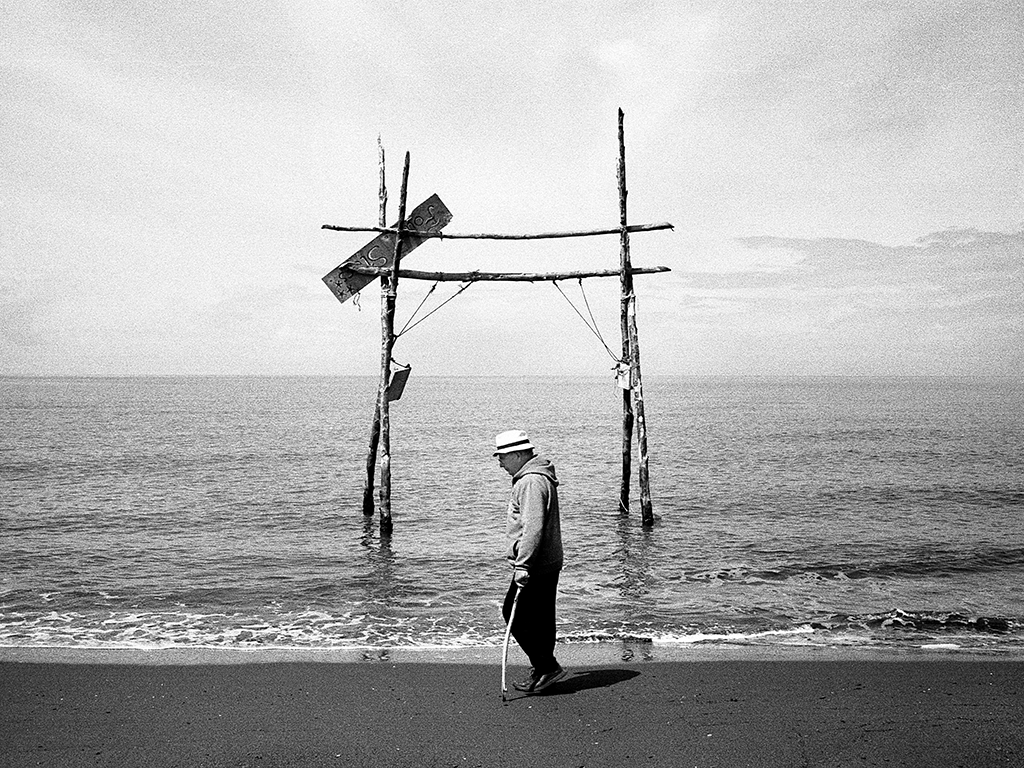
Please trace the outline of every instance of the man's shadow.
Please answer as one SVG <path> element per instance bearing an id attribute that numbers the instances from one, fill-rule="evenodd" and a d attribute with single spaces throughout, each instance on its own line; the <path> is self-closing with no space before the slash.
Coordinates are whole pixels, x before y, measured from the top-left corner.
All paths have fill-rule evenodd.
<path id="1" fill-rule="evenodd" d="M 636 677 L 641 673 L 637 671 L 624 669 L 605 669 L 601 669 L 572 672 L 564 679 L 554 684 L 547 690 L 538 695 L 543 696 L 554 696 L 574 694 L 589 689 L 605 688 Z"/>

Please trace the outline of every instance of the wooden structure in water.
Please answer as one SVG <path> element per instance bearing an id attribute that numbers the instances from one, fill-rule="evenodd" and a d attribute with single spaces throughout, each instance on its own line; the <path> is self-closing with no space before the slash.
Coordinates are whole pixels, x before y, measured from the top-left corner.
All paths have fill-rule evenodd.
<path id="1" fill-rule="evenodd" d="M 381 284 L 381 371 L 367 457 L 362 509 L 368 518 L 374 511 L 374 480 L 378 451 L 380 471 L 378 506 L 382 534 L 392 531 L 390 402 L 399 398 L 409 369 L 405 367 L 392 376 L 392 353 L 396 339 L 395 316 L 399 279 L 414 279 L 471 283 L 485 281 L 553 282 L 567 280 L 619 276 L 621 288 L 620 307 L 621 356 L 618 366 L 623 405 L 622 434 L 622 472 L 619 499 L 620 512 L 629 512 L 632 469 L 632 444 L 635 430 L 639 449 L 638 475 L 642 525 L 651 526 L 654 521 L 649 478 L 647 436 L 633 275 L 668 271 L 667 267 L 640 268 L 632 265 L 630 255 L 630 234 L 673 228 L 669 223 L 634 225 L 628 224 L 623 110 L 618 111 L 619 157 L 617 171 L 620 215 L 618 228 L 526 234 L 454 234 L 441 232 L 453 217 L 436 194 L 405 216 L 410 157 L 405 155 L 399 203 L 398 223 L 392 227 L 386 226 L 387 198 L 384 150 L 379 146 L 380 185 L 379 192 L 379 221 L 376 227 L 323 225 L 323 229 L 350 232 L 376 232 L 379 236 L 322 278 L 341 303 L 346 301 L 379 276 Z M 594 236 L 619 234 L 620 252 L 619 269 L 546 273 L 474 272 L 424 272 L 401 269 L 401 258 L 430 238 L 460 239 L 529 240 Z"/>

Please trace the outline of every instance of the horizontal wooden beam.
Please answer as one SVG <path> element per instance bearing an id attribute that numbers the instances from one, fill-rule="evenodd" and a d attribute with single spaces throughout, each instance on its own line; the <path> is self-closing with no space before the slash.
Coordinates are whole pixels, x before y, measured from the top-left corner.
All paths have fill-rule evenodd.
<path id="1" fill-rule="evenodd" d="M 489 234 L 445 233 L 438 231 L 420 231 L 402 228 L 405 236 L 420 238 L 457 239 L 504 240 L 529 240 L 567 238 L 614 234 L 621 235 L 622 227 L 605 229 L 567 231 L 526 234 Z M 398 230 L 393 227 L 355 227 L 324 224 L 321 229 L 348 232 L 365 232 L 394 233 Z M 675 229 L 671 223 L 663 223 L 630 225 L 625 228 L 627 232 L 632 233 Z"/>
<path id="2" fill-rule="evenodd" d="M 458 273 L 446 272 L 433 272 L 399 269 L 399 278 L 451 282 L 500 281 L 523 282 L 537 282 L 566 280 L 599 277 L 620 277 L 620 270 L 577 271 L 544 273 L 508 273 L 475 271 Z M 667 272 L 671 269 L 662 265 L 655 267 L 634 267 L 630 269 L 631 274 L 649 274 Z M 386 270 L 358 267 L 349 267 L 354 272 L 365 275 L 374 275 L 387 274 Z"/>

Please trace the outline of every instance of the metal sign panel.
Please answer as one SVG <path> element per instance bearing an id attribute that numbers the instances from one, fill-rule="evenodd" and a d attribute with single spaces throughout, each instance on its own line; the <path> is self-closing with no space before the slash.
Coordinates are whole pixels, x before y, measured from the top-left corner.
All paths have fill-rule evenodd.
<path id="1" fill-rule="evenodd" d="M 356 273 L 346 267 L 357 265 L 366 268 L 387 268 L 393 265 L 395 233 L 388 232 L 379 234 L 376 238 L 322 278 L 325 283 L 342 304 L 375 279 L 375 276 Z M 414 209 L 405 221 L 405 227 L 411 230 L 425 232 L 438 232 L 452 220 L 452 214 L 435 193 Z M 405 234 L 403 238 L 402 254 L 403 258 L 429 238 Z"/>
<path id="2" fill-rule="evenodd" d="M 393 372 L 389 384 L 387 391 L 387 397 L 388 401 L 395 401 L 400 400 L 409 377 L 411 373 L 411 365 Z"/>

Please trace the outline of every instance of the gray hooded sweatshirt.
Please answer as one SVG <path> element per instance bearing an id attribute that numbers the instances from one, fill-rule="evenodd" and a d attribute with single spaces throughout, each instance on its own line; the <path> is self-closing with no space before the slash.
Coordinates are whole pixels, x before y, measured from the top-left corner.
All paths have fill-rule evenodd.
<path id="1" fill-rule="evenodd" d="M 562 567 L 563 559 L 557 486 L 558 482 L 553 465 L 546 459 L 534 456 L 512 477 L 512 488 L 507 513 L 506 539 L 508 545 L 506 555 L 511 567 L 525 569 L 534 574 L 558 572 Z"/>

